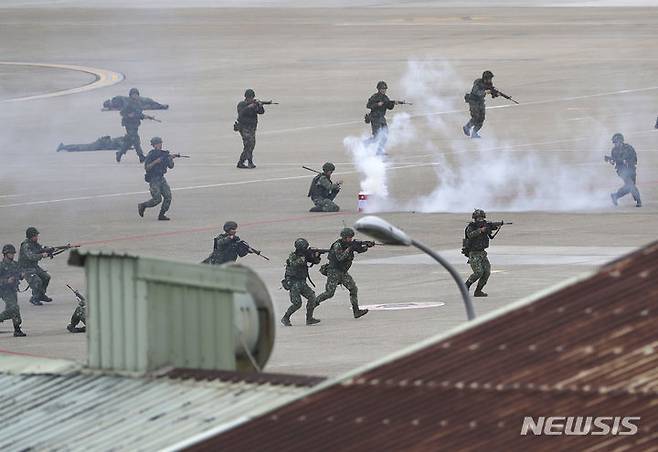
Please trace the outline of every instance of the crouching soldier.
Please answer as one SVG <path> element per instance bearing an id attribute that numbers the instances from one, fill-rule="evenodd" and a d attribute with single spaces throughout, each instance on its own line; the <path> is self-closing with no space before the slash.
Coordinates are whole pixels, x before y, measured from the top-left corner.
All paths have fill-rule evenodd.
<path id="1" fill-rule="evenodd" d="M 323 172 L 314 177 L 311 183 L 308 194 L 315 205 L 309 212 L 336 212 L 340 210 L 339 206 L 335 204 L 334 200 L 341 188 L 342 180 L 332 183 L 331 176 L 335 169 L 335 165 L 330 162 L 326 162 L 322 168 Z"/>

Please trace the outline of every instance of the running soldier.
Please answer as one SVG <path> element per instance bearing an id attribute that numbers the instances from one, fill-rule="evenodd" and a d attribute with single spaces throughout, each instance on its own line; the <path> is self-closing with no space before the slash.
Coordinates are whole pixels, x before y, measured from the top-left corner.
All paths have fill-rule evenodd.
<path id="1" fill-rule="evenodd" d="M 618 200 L 630 192 L 636 203 L 636 207 L 641 207 L 642 205 L 639 191 L 636 185 L 636 174 L 637 156 L 636 152 L 632 146 L 624 142 L 624 136 L 620 133 L 615 133 L 612 138 L 613 147 L 610 156 L 605 156 L 604 160 L 615 166 L 617 174 L 623 180 L 624 184 L 617 192 L 610 195 L 614 205 L 618 206 Z"/>
<path id="2" fill-rule="evenodd" d="M 339 179 L 336 183 L 332 183 L 331 176 L 335 169 L 335 165 L 330 162 L 326 162 L 322 167 L 323 172 L 314 177 L 311 183 L 308 194 L 315 206 L 310 209 L 310 212 L 336 212 L 340 210 L 339 206 L 335 204 L 334 200 L 341 188 L 343 181 Z"/>
<path id="3" fill-rule="evenodd" d="M 482 73 L 482 78 L 475 79 L 471 92 L 465 95 L 465 100 L 469 105 L 471 118 L 463 127 L 463 133 L 471 138 L 480 138 L 478 132 L 482 127 L 485 120 L 485 97 L 488 92 L 494 98 L 499 95 L 492 84 L 492 80 L 494 76 L 492 72 L 487 70 Z"/>
<path id="4" fill-rule="evenodd" d="M 121 110 L 120 114 L 122 118 L 122 126 L 126 128 L 126 133 L 122 147 L 116 154 L 116 161 L 120 162 L 122 157 L 130 147 L 134 147 L 139 159 L 140 163 L 144 162 L 145 156 L 144 156 L 138 131 L 141 121 L 147 117 L 142 112 L 142 107 L 139 101 L 140 95 L 138 89 L 132 88 L 129 92 L 129 99 Z"/>
<path id="5" fill-rule="evenodd" d="M 385 116 L 387 110 L 392 110 L 395 105 L 405 104 L 405 101 L 392 100 L 386 95 L 387 89 L 387 85 L 385 81 L 379 81 L 376 86 L 377 92 L 368 99 L 366 106 L 370 111 L 366 116 L 366 123 L 370 122 L 372 133 L 372 137 L 370 143 L 377 142 L 377 155 L 384 155 L 388 132 L 387 122 Z"/>
<path id="6" fill-rule="evenodd" d="M 163 143 L 161 137 L 153 137 L 151 140 L 152 149 L 147 156 L 145 162 L 145 181 L 149 184 L 149 188 L 152 198 L 146 202 L 138 204 L 138 215 L 143 218 L 146 208 L 154 207 L 158 205 L 162 202 L 158 219 L 162 221 L 166 221 L 171 220 L 165 215 L 169 208 L 172 200 L 171 190 L 164 176 L 168 170 L 174 168 L 174 158 L 181 156 L 178 154 L 172 154 L 168 151 L 162 149 Z"/>
<path id="7" fill-rule="evenodd" d="M 256 167 L 253 161 L 253 153 L 256 143 L 256 132 L 258 121 L 258 115 L 266 113 L 262 102 L 255 98 L 255 92 L 251 89 L 247 89 L 244 95 L 245 99 L 237 104 L 237 109 L 238 117 L 235 127 L 242 137 L 243 145 L 243 151 L 240 156 L 237 167 L 243 169 L 248 168 L 252 169 Z M 248 165 L 243 165 L 246 160 Z"/>
<path id="8" fill-rule="evenodd" d="M 348 272 L 352 264 L 354 257 L 354 253 L 363 253 L 367 251 L 369 247 L 374 246 L 375 242 L 357 241 L 354 240 L 354 230 L 350 228 L 344 228 L 340 234 L 340 239 L 333 243 L 328 254 L 328 264 L 324 264 L 320 269 L 320 273 L 327 276 L 327 280 L 324 293 L 320 294 L 316 299 L 316 307 L 324 301 L 333 297 L 338 285 L 343 285 L 349 292 L 354 318 L 357 319 L 368 313 L 368 310 L 363 310 L 359 308 L 358 301 L 358 288 L 352 277 Z"/>
<path id="9" fill-rule="evenodd" d="M 51 302 L 53 298 L 47 297 L 46 292 L 51 278 L 47 271 L 41 268 L 38 264 L 40 260 L 49 256 L 47 248 L 38 243 L 39 237 L 39 231 L 34 227 L 28 227 L 26 230 L 26 240 L 21 243 L 18 263 L 32 291 L 32 296 L 29 301 L 34 305 L 43 305 L 42 301 Z"/>
<path id="10" fill-rule="evenodd" d="M 282 285 L 284 289 L 289 291 L 291 305 L 281 319 L 281 323 L 285 326 L 291 326 L 290 318 L 294 312 L 301 308 L 302 304 L 301 296 L 307 299 L 306 308 L 306 325 L 318 324 L 320 320 L 314 318 L 313 313 L 316 303 L 316 298 L 315 293 L 309 286 L 306 281 L 309 277 L 308 270 L 309 266 L 320 263 L 321 258 L 319 252 L 309 248 L 309 244 L 307 240 L 303 238 L 299 238 L 294 243 L 295 250 L 291 252 L 286 262 L 285 276 L 282 281 Z"/>
<path id="11" fill-rule="evenodd" d="M 0 322 L 11 319 L 13 324 L 15 337 L 23 337 L 27 335 L 20 328 L 22 321 L 17 296 L 19 283 L 23 276 L 22 272 L 18 263 L 14 261 L 16 250 L 12 244 L 8 244 L 3 246 L 2 250 L 3 258 L 0 264 L 0 297 L 5 303 L 5 310 L 0 315 Z"/>

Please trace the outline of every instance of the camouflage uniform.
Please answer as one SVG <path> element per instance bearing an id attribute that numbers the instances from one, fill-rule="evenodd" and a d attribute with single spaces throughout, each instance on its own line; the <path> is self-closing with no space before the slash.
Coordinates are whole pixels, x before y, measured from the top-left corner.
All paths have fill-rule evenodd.
<path id="1" fill-rule="evenodd" d="M 42 259 L 42 255 L 45 251 L 45 248 L 37 242 L 33 242 L 30 238 L 22 242 L 20 247 L 18 263 L 25 276 L 25 278 L 32 290 L 32 295 L 30 302 L 36 305 L 40 305 L 42 301 L 52 301 L 46 294 L 47 289 L 51 278 L 47 271 L 41 268 L 37 263 Z"/>
<path id="2" fill-rule="evenodd" d="M 333 202 L 340 189 L 340 185 L 332 182 L 330 177 L 326 173 L 321 173 L 314 177 L 311 183 L 309 190 L 308 197 L 310 197 L 315 205 L 315 207 L 310 209 L 313 212 L 336 212 L 340 210 L 339 206 Z"/>
<path id="3" fill-rule="evenodd" d="M 262 104 L 253 100 L 244 100 L 238 103 L 237 107 L 238 119 L 238 129 L 243 141 L 243 149 L 238 162 L 238 166 L 243 166 L 245 159 L 250 166 L 254 166 L 253 161 L 253 153 L 256 143 L 256 132 L 259 114 L 264 114 L 265 112 Z"/>
<path id="4" fill-rule="evenodd" d="M 78 300 L 78 305 L 75 309 L 73 315 L 72 315 L 70 324 L 67 327 L 68 330 L 73 333 L 86 332 L 86 300 Z M 81 328 L 76 326 L 81 322 L 85 325 Z"/>
<path id="5" fill-rule="evenodd" d="M 387 110 L 391 110 L 395 107 L 395 102 L 389 99 L 388 95 L 378 92 L 370 96 L 365 107 L 371 110 L 369 114 L 372 133 L 371 143 L 377 141 L 378 148 L 377 153 L 382 154 L 386 145 L 388 132 L 387 122 L 385 116 Z M 384 102 L 382 106 L 376 105 L 380 102 Z"/>
<path id="6" fill-rule="evenodd" d="M 59 145 L 57 152 L 63 151 L 72 152 L 99 151 L 97 150 L 118 150 L 122 149 L 124 142 L 124 137 L 111 138 L 110 136 L 104 136 L 91 143 L 83 144 L 74 144 L 64 145 L 63 143 Z"/>
<path id="7" fill-rule="evenodd" d="M 637 206 L 641 206 L 641 200 L 639 191 L 636 185 L 636 174 L 637 156 L 636 152 L 632 146 L 622 142 L 612 148 L 611 155 L 611 159 L 615 165 L 615 168 L 618 175 L 623 180 L 624 184 L 617 192 L 611 195 L 615 206 L 618 199 L 630 193 L 635 201 Z"/>
<path id="8" fill-rule="evenodd" d="M 355 252 L 360 253 L 367 251 L 367 247 L 355 247 L 350 243 L 340 239 L 333 243 L 328 254 L 328 263 L 326 269 L 327 282 L 326 282 L 325 291 L 316 298 L 316 305 L 334 296 L 337 286 L 342 285 L 349 291 L 351 304 L 356 318 L 358 312 L 364 312 L 359 309 L 358 300 L 358 287 L 348 271 L 352 264 Z"/>
<path id="9" fill-rule="evenodd" d="M 290 318 L 294 312 L 301 308 L 302 304 L 301 296 L 307 299 L 306 308 L 306 320 L 307 324 L 317 323 L 313 317 L 313 312 L 316 305 L 316 298 L 315 293 L 306 282 L 308 275 L 308 262 L 315 264 L 320 262 L 320 258 L 316 255 L 309 259 L 305 253 L 300 255 L 295 250 L 289 256 L 286 262 L 286 267 L 284 280 L 287 287 L 288 287 L 291 305 L 286 312 L 282 321 L 285 325 L 289 325 Z"/>
<path id="10" fill-rule="evenodd" d="M 119 110 L 123 109 L 130 99 L 130 97 L 126 96 L 116 96 L 103 102 L 103 107 L 108 110 Z M 138 100 L 142 110 L 165 110 L 169 108 L 169 106 L 165 104 L 161 104 L 155 101 L 151 98 L 139 96 Z"/>
<path id="11" fill-rule="evenodd" d="M 126 155 L 127 150 L 133 146 L 141 162 L 144 162 L 144 156 L 138 131 L 141 122 L 145 117 L 142 111 L 142 108 L 138 99 L 129 98 L 128 101 L 120 112 L 122 119 L 122 126 L 126 128 L 126 133 L 123 145 L 117 153 L 117 161 L 120 161 L 122 155 Z"/>
<path id="12" fill-rule="evenodd" d="M 485 99 L 486 91 L 492 88 L 493 84 L 488 84 L 481 78 L 479 78 L 474 81 L 472 89 L 468 97 L 468 102 L 470 110 L 470 119 L 464 127 L 464 132 L 469 131 L 468 135 L 470 136 L 470 130 L 473 126 L 473 136 L 477 136 L 477 132 L 481 129 L 485 120 Z"/>
<path id="13" fill-rule="evenodd" d="M 170 206 L 172 199 L 171 190 L 164 176 L 168 169 L 174 169 L 174 160 L 168 152 L 164 150 L 152 149 L 147 156 L 144 163 L 145 168 L 152 162 L 160 158 L 162 160 L 145 172 L 145 181 L 149 183 L 149 188 L 152 198 L 145 202 L 140 204 L 140 211 L 146 208 L 157 206 L 162 202 L 159 218 L 164 217 Z"/>
<path id="14" fill-rule="evenodd" d="M 240 238 L 236 235 L 232 237 L 226 232 L 217 236 L 214 240 L 214 245 L 212 254 L 210 256 L 204 263 L 209 263 L 213 265 L 220 265 L 227 262 L 236 262 L 238 257 L 245 257 L 248 253 L 248 248 L 242 243 Z"/>
<path id="15" fill-rule="evenodd" d="M 0 297 L 5 303 L 5 310 L 0 315 L 0 322 L 11 319 L 14 327 L 15 332 L 20 331 L 20 326 L 22 322 L 17 296 L 21 270 L 17 262 L 5 258 L 0 263 Z M 7 280 L 13 276 L 15 281 L 11 283 Z"/>
<path id="16" fill-rule="evenodd" d="M 470 251 L 468 255 L 470 265 L 474 273 L 468 279 L 465 284 L 469 287 L 478 280 L 475 292 L 476 295 L 482 293 L 482 289 L 486 284 L 491 272 L 491 266 L 487 256 L 485 249 L 489 247 L 489 241 L 491 237 L 491 231 L 486 221 L 478 222 L 474 221 L 469 224 L 466 229 L 465 234 L 469 241 L 469 247 Z M 485 232 L 480 231 L 482 227 L 487 227 Z"/>

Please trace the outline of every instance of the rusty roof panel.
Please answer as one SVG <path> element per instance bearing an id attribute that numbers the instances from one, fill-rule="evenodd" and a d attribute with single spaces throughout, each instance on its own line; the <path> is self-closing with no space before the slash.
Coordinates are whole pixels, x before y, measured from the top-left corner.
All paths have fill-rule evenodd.
<path id="1" fill-rule="evenodd" d="M 586 279 L 509 310 L 440 338 L 422 348 L 375 367 L 369 367 L 305 397 L 196 445 L 192 450 L 258 450 L 265 443 L 270 450 L 300 450 L 320 445 L 321 450 L 509 450 L 553 450 L 566 447 L 572 450 L 608 450 L 616 448 L 658 450 L 658 264 L 658 241 L 638 251 L 611 262 Z M 638 435 L 631 436 L 613 435 L 591 436 L 520 436 L 523 416 L 640 416 Z"/>

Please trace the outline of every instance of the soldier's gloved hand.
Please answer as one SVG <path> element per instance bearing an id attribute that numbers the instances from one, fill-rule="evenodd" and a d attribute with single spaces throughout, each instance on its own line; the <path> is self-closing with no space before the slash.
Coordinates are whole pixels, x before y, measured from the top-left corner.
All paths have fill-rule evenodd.
<path id="1" fill-rule="evenodd" d="M 487 229 L 489 229 L 485 226 L 484 226 L 480 228 L 480 232 L 483 233 L 487 233 Z"/>

